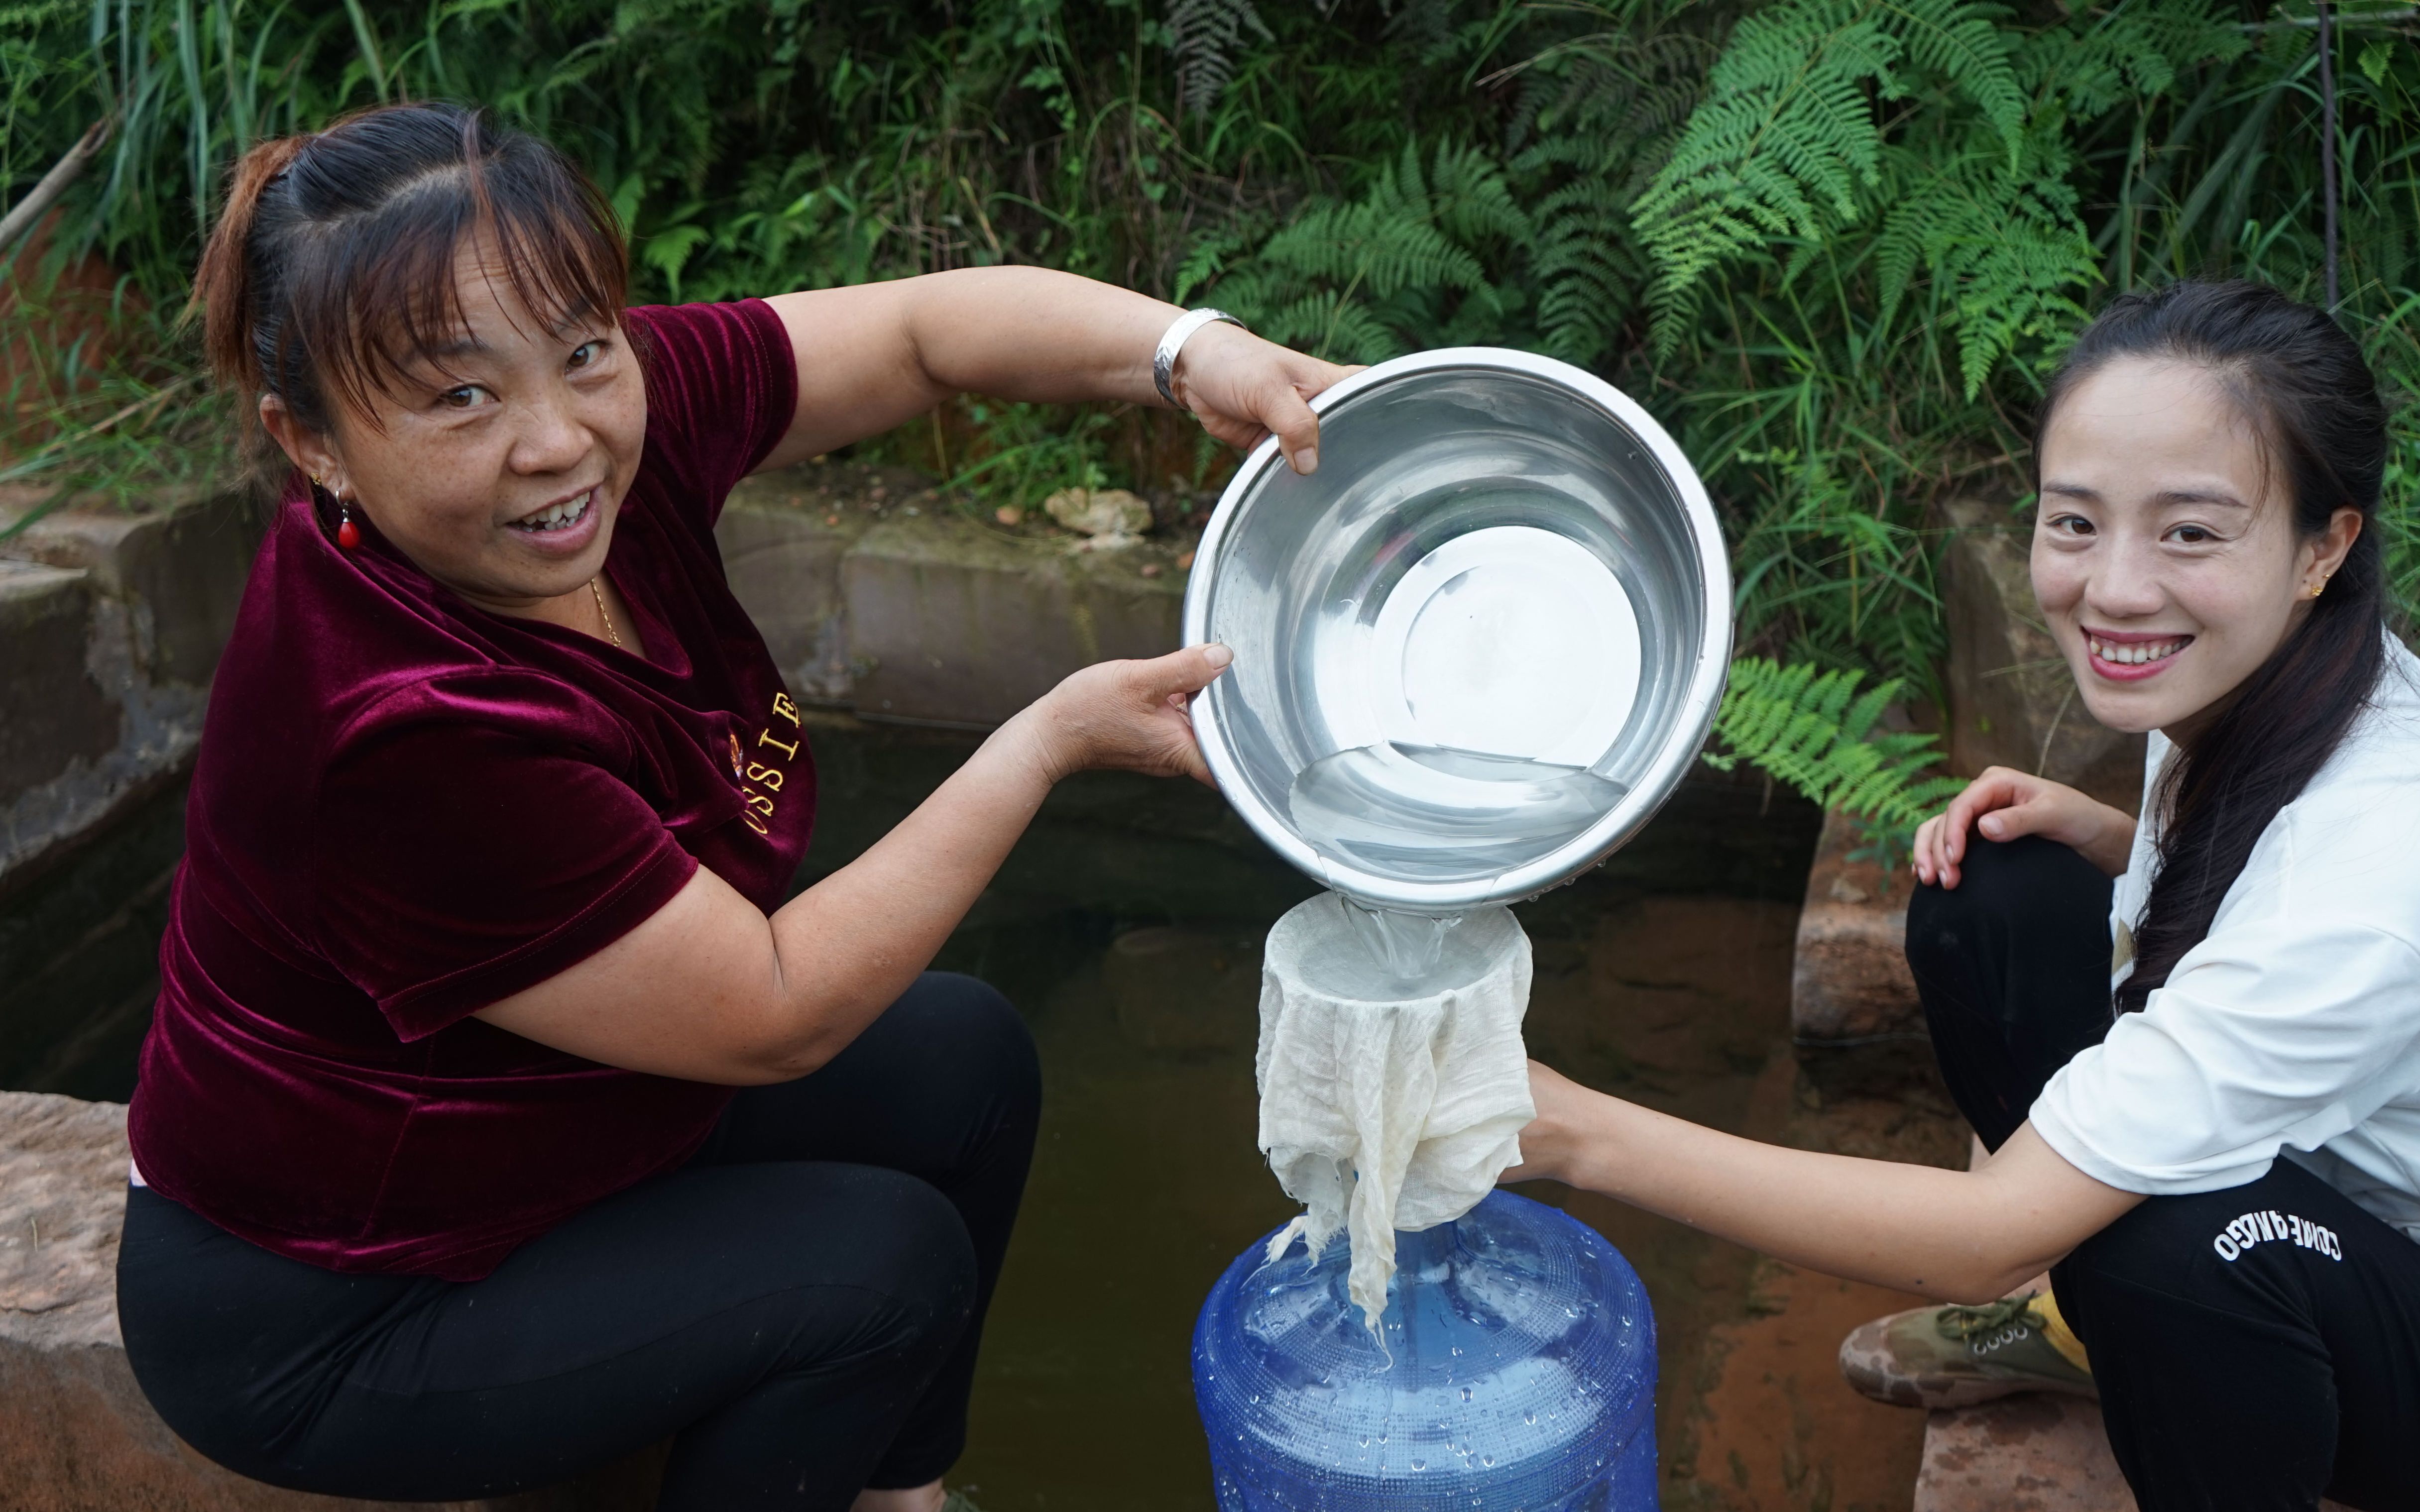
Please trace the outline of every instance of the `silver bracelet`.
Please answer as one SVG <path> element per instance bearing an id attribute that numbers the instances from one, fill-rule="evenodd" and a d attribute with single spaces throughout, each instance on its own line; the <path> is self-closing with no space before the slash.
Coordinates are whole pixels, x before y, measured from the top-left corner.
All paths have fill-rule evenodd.
<path id="1" fill-rule="evenodd" d="M 1173 321 L 1160 338 L 1154 357 L 1153 375 L 1158 393 L 1171 408 L 1182 408 L 1172 390 L 1174 368 L 1184 344 L 1203 326 L 1213 323 L 1229 323 L 1243 329 L 1242 322 L 1230 314 L 1214 308 L 1203 307 L 1187 311 Z"/>

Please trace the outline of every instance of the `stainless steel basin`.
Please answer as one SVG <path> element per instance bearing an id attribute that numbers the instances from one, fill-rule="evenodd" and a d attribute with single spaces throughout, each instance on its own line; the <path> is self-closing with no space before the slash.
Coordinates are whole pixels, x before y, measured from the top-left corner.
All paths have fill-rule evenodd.
<path id="1" fill-rule="evenodd" d="M 1265 842 L 1322 884 L 1381 908 L 1441 915 L 1535 895 L 1591 867 L 1635 834 L 1672 791 L 1705 739 L 1730 655 L 1730 579 L 1723 542 L 1700 480 L 1667 433 L 1626 395 L 1572 365 L 1509 349 L 1454 347 L 1390 361 L 1340 382 L 1312 403 L 1323 418 L 1319 472 L 1299 478 L 1264 441 L 1227 487 L 1199 547 L 1185 606 L 1185 640 L 1228 643 L 1236 663 L 1192 705 L 1200 743 L 1221 791 Z"/>

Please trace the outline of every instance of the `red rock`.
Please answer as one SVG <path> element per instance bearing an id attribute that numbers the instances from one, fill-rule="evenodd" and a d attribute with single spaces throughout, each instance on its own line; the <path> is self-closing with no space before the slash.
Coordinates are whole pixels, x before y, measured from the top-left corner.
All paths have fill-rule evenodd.
<path id="1" fill-rule="evenodd" d="M 2076 1398 L 2030 1393 L 1975 1407 L 1931 1413 L 1915 1492 L 1914 1512 L 2134 1512 L 2135 1504 L 2108 1449 L 2098 1405 Z"/>
<path id="2" fill-rule="evenodd" d="M 143 1397 L 126 1361 L 115 1311 L 115 1271 L 128 1171 L 124 1106 L 33 1093 L 0 1092 L 0 1506 L 17 1512 L 374 1512 L 399 1507 L 448 1512 L 638 1512 L 654 1504 L 657 1457 L 650 1451 L 565 1486 L 499 1499 L 437 1504 L 373 1503 L 288 1491 L 247 1480 L 209 1461 L 176 1438 Z"/>
<path id="3" fill-rule="evenodd" d="M 1911 1512 L 2134 1512 L 2137 1504 L 2108 1447 L 2099 1405 L 2073 1397 L 2031 1393 L 1976 1407 L 1931 1413 Z M 2321 1501 L 2321 1512 L 2345 1512 L 2335 1502 Z"/>
<path id="4" fill-rule="evenodd" d="M 1836 814 L 1826 814 L 1799 921 L 1792 987 L 1792 1035 L 1804 1043 L 1840 1043 L 1925 1033 L 1921 1011 L 1904 958 L 1907 903 L 1914 887 L 1913 875 L 1903 866 L 1885 871 L 1872 856 L 1851 859 L 1863 843 L 1854 823 Z"/>

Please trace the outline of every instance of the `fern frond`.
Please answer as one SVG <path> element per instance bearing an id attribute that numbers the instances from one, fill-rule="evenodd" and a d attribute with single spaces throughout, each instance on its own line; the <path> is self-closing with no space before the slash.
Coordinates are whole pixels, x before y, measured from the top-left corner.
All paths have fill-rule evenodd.
<path id="1" fill-rule="evenodd" d="M 1170 0 L 1164 15 L 1170 53 L 1177 67 L 1179 105 L 1187 116 L 1204 116 L 1224 92 L 1233 76 L 1236 46 L 1248 30 L 1264 40 L 1274 39 L 1251 0 Z"/>
<path id="2" fill-rule="evenodd" d="M 1742 22 L 1708 78 L 1708 88 L 1668 161 L 1633 209 L 1634 224 L 1659 273 L 1650 294 L 1657 349 L 1669 352 L 1693 312 L 1698 281 L 1714 266 L 1781 236 L 1815 237 L 1823 227 L 1824 208 L 1844 220 L 1854 214 L 1854 188 L 1876 176 L 1882 146 L 1867 90 L 1896 93 L 1899 43 L 1882 24 L 1878 0 L 1785 0 Z"/>
<path id="3" fill-rule="evenodd" d="M 2106 113 L 2131 95 L 2148 97 L 2168 93 L 2180 72 L 2205 62 L 2228 62 L 2242 55 L 2250 45 L 2242 31 L 2211 0 L 2162 0 L 2157 4 L 2133 4 L 2077 15 L 2068 25 L 2043 33 L 2029 42 L 2019 61 L 2021 85 L 2028 92 L 2058 98 L 2072 114 L 2088 118 Z"/>
<path id="4" fill-rule="evenodd" d="M 1727 748 L 1709 759 L 1726 769 L 1743 758 L 1823 807 L 1855 819 L 1885 843 L 1902 844 L 1915 828 L 1963 786 L 1954 779 L 1926 775 L 1941 757 L 1934 735 L 1910 732 L 1877 732 L 1874 725 L 1904 686 L 1895 678 L 1860 689 L 1864 674 L 1854 671 L 1821 671 L 1809 663 L 1783 664 L 1761 656 L 1735 659 L 1714 729 Z"/>
<path id="5" fill-rule="evenodd" d="M 1894 176 L 1904 179 L 1884 219 L 1876 243 L 1883 319 L 1892 317 L 1918 267 L 1928 270 L 1946 297 L 1936 323 L 1955 334 L 1961 380 L 1966 396 L 1975 397 L 1998 362 L 2026 337 L 2082 325 L 2086 315 L 2076 295 L 2092 286 L 2098 272 L 2092 248 L 2079 222 L 2075 194 L 2063 179 L 2065 162 L 2042 147 L 2029 148 L 2028 157 L 2043 160 L 2040 171 L 2013 181 L 1995 157 L 1977 147 L 1935 156 L 1937 144 L 1894 152 Z"/>
<path id="6" fill-rule="evenodd" d="M 1785 0 L 1741 22 L 1708 78 L 1708 87 L 1668 159 L 1634 208 L 1633 224 L 1657 272 L 1649 295 L 1655 348 L 1670 353 L 1696 310 L 1699 284 L 1714 268 L 1786 238 L 1815 242 L 1839 223 L 1858 220 L 1864 199 L 1882 183 L 1885 145 L 1876 101 L 1902 97 L 1921 83 L 1968 103 L 1996 134 L 2013 174 L 2022 161 L 2027 100 L 1999 7 L 1983 0 Z"/>
<path id="7" fill-rule="evenodd" d="M 1373 176 L 1357 200 L 1311 200 L 1246 257 L 1217 254 L 1228 270 L 1215 283 L 1220 302 L 1266 336 L 1352 360 L 1373 361 L 1409 349 L 1405 330 L 1474 341 L 1499 339 L 1508 313 L 1527 305 L 1520 286 L 1492 283 L 1485 259 L 1526 247 L 1535 235 L 1533 218 L 1520 207 L 1502 165 L 1482 149 L 1444 142 L 1425 160 L 1417 142 L 1409 142 Z M 1209 268 L 1209 256 L 1199 249 L 1187 268 Z"/>
<path id="8" fill-rule="evenodd" d="M 1936 9 L 1912 6 L 1906 10 L 1905 45 L 1909 61 L 1944 78 L 1974 102 L 2004 141 L 2011 170 L 2019 164 L 2027 100 L 2014 66 L 2011 38 L 1993 23 L 2007 13 L 1997 5 L 1977 4 Z"/>

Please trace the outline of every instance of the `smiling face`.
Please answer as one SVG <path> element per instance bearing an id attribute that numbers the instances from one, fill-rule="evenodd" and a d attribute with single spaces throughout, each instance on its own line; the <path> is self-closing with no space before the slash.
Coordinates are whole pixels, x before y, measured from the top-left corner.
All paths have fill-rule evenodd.
<path id="1" fill-rule="evenodd" d="M 517 297 L 482 239 L 466 243 L 455 261 L 461 319 L 448 346 L 407 363 L 401 378 L 369 393 L 370 415 L 336 404 L 332 436 L 306 430 L 274 398 L 263 402 L 263 421 L 293 459 L 366 518 L 429 577 L 489 610 L 581 624 L 587 587 L 603 567 L 618 507 L 640 461 L 646 414 L 643 377 L 624 332 L 611 316 L 590 314 L 542 321 Z"/>
<path id="2" fill-rule="evenodd" d="M 2187 743 L 2285 640 L 2358 533 L 2360 514 L 2347 507 L 2316 537 L 2298 531 L 2283 468 L 2272 466 L 2256 428 L 2211 370 L 2189 363 L 2131 357 L 2113 360 L 2074 385 L 2058 404 L 2040 448 L 2041 487 L 2030 565 L 2038 602 L 2094 718 L 2120 732 L 2162 731 Z"/>

